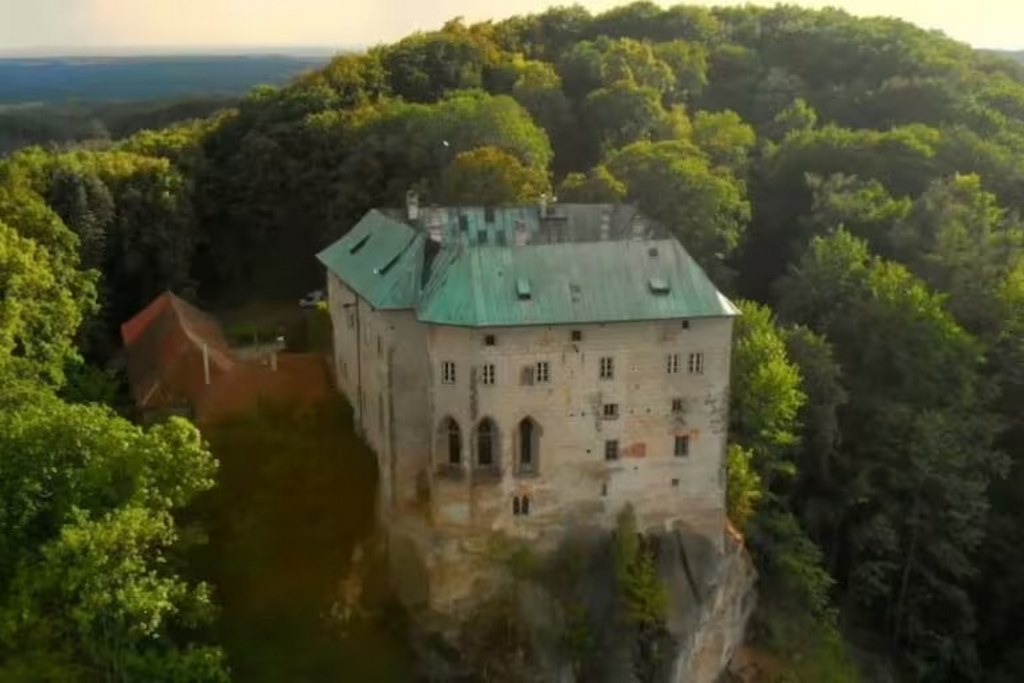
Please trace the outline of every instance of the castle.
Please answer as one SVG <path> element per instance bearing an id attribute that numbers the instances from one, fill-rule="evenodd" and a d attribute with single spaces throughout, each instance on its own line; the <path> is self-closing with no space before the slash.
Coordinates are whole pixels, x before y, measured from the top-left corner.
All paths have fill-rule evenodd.
<path id="1" fill-rule="evenodd" d="M 348 234 L 317 255 L 326 268 L 336 384 L 354 407 L 354 420 L 377 455 L 379 468 L 379 513 L 404 601 L 449 611 L 476 591 L 472 558 L 481 556 L 495 533 L 549 547 L 575 527 L 612 527 L 623 506 L 631 503 L 641 529 L 665 529 L 683 523 L 721 547 L 725 518 L 725 459 L 732 318 L 738 313 L 676 239 L 629 205 L 540 204 L 516 207 L 421 207 L 411 192 L 403 209 L 371 209 Z"/>

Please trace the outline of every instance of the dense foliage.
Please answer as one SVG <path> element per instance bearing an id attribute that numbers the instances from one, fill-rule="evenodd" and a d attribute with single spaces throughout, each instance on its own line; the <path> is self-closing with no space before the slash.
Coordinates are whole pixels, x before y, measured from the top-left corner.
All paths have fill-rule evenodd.
<path id="1" fill-rule="evenodd" d="M 455 19 L 442 29 L 336 59 L 284 87 L 257 87 L 234 109 L 213 117 L 75 151 L 26 150 L 0 161 L 0 287 L 0 370 L 14 375 L 19 398 L 59 384 L 78 351 L 104 361 L 118 323 L 163 288 L 190 289 L 215 302 L 293 293 L 320 281 L 311 257 L 374 205 L 399 205 L 408 189 L 417 188 L 425 202 L 522 202 L 552 188 L 565 201 L 632 201 L 671 228 L 726 292 L 745 302 L 737 325 L 729 465 L 729 509 L 745 530 L 766 581 L 802 607 L 834 663 L 843 657 L 840 638 L 891 660 L 907 681 L 1019 681 L 1024 662 L 1024 553 L 1024 223 L 1024 66 L 896 20 L 856 18 L 837 10 L 669 7 L 639 1 L 595 16 L 576 6 L 472 26 Z M 132 516 L 115 500 L 85 520 L 71 514 L 33 546 L 39 566 L 92 557 L 75 550 L 100 521 L 137 530 L 138 548 L 162 548 L 163 516 Z M 11 594 L 27 600 L 74 587 L 45 585 L 48 569 Z M 847 671 L 846 663 L 796 671 L 804 680 L 826 680 L 813 671 Z"/>

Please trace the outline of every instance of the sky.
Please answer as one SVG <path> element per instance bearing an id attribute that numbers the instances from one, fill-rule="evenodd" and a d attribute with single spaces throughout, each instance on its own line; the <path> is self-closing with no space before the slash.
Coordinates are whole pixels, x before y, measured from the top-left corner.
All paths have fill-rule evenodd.
<path id="1" fill-rule="evenodd" d="M 362 47 L 392 41 L 414 31 L 434 29 L 456 15 L 472 21 L 540 11 L 553 4 L 573 4 L 571 0 L 259 0 L 0 0 L 0 53 L 51 54 L 80 54 L 216 49 L 323 47 L 340 48 Z M 882 15 L 897 16 L 927 28 L 936 28 L 977 47 L 1015 49 L 1024 48 L 1024 0 L 790 0 L 786 3 L 810 7 L 837 6 L 861 16 Z M 594 13 L 623 3 L 627 0 L 578 0 Z M 749 4 L 724 0 L 690 0 L 684 4 L 703 5 Z"/>

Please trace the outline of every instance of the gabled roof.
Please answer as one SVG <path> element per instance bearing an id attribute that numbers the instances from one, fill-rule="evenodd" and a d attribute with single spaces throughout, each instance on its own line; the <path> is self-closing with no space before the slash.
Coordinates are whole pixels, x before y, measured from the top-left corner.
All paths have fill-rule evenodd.
<path id="1" fill-rule="evenodd" d="M 142 408 L 153 407 L 162 401 L 183 398 L 194 400 L 205 384 L 202 370 L 201 359 L 204 347 L 208 354 L 211 368 L 224 373 L 234 367 L 234 358 L 219 325 L 212 317 L 169 292 L 165 292 L 152 301 L 146 308 L 121 326 L 121 332 L 127 355 L 127 372 L 133 395 L 138 406 Z"/>
<path id="2" fill-rule="evenodd" d="M 347 235 L 317 255 L 328 269 L 377 309 L 414 309 L 422 322 L 466 326 L 540 325 L 733 316 L 739 311 L 719 292 L 680 243 L 657 224 L 642 217 L 633 207 L 622 205 L 571 205 L 544 212 L 537 206 L 488 209 L 481 207 L 422 209 L 418 221 L 409 223 L 395 210 L 371 210 Z"/>
<path id="3" fill-rule="evenodd" d="M 415 306 L 419 286 L 418 273 L 422 263 L 423 235 L 412 227 L 377 210 L 371 210 L 346 236 L 319 253 L 316 257 L 332 272 L 345 274 L 343 278 L 348 286 L 378 309 L 401 309 Z"/>

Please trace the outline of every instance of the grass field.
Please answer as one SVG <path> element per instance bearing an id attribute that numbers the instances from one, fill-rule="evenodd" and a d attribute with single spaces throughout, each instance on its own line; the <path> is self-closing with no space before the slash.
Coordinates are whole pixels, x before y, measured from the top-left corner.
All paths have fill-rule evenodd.
<path id="1" fill-rule="evenodd" d="M 198 507 L 212 538 L 195 563 L 196 572 L 213 583 L 223 610 L 219 623 L 219 636 L 226 649 L 234 681 L 256 682 L 411 681 L 400 619 L 366 618 L 343 634 L 327 615 L 341 579 L 346 575 L 355 544 L 366 539 L 373 529 L 376 470 L 372 454 L 352 432 L 348 408 L 342 401 L 331 401 L 306 414 L 284 409 L 266 407 L 253 414 L 206 431 L 212 450 L 221 463 L 218 486 Z"/>

